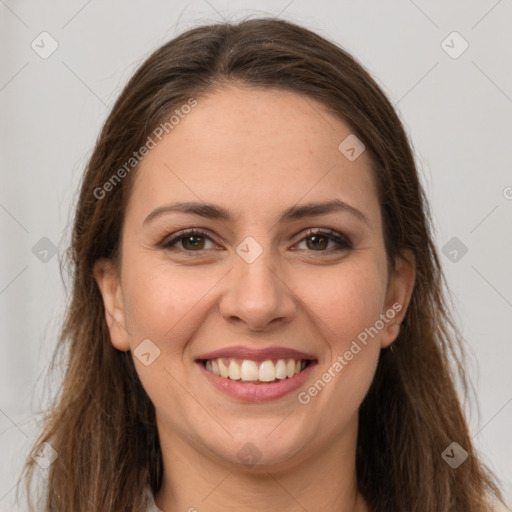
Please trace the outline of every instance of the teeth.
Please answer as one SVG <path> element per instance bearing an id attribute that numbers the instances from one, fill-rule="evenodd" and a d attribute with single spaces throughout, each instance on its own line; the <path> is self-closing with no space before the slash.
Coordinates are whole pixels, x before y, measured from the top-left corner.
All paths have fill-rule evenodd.
<path id="1" fill-rule="evenodd" d="M 266 360 L 260 363 L 250 360 L 243 360 L 240 365 L 233 359 L 229 360 L 229 364 L 227 367 L 225 360 L 219 358 L 206 361 L 205 366 L 207 370 L 224 378 L 228 378 L 232 380 L 239 380 L 247 382 L 253 382 L 257 381 L 264 382 L 272 382 L 277 379 L 282 380 L 286 378 L 291 378 L 305 369 L 308 361 L 288 359 L 290 360 L 279 359 L 275 364 L 272 360 Z"/>
<path id="2" fill-rule="evenodd" d="M 263 382 L 273 382 L 276 378 L 276 372 L 274 364 L 271 360 L 266 360 L 260 364 L 259 375 L 259 380 Z"/>
<path id="3" fill-rule="evenodd" d="M 287 376 L 287 370 L 285 361 L 281 359 L 282 360 L 278 360 L 275 368 L 276 372 L 276 378 L 279 379 L 285 379 Z"/>
<path id="4" fill-rule="evenodd" d="M 254 381 L 258 380 L 259 376 L 259 370 L 257 365 L 254 361 L 248 360 L 244 360 L 241 365 L 240 370 L 241 380 L 248 381 Z"/>
<path id="5" fill-rule="evenodd" d="M 233 360 L 231 360 L 228 370 L 228 377 L 233 380 L 239 380 L 241 379 L 240 370 L 240 366 Z"/>
<path id="6" fill-rule="evenodd" d="M 290 378 L 294 376 L 295 374 L 295 364 L 294 360 L 289 360 L 286 367 L 287 369 L 287 377 Z"/>
<path id="7" fill-rule="evenodd" d="M 229 370 L 224 363 L 222 359 L 219 358 L 217 361 L 218 361 L 218 367 L 219 365 L 220 373 L 221 377 L 226 378 L 230 377 L 229 376 Z"/>

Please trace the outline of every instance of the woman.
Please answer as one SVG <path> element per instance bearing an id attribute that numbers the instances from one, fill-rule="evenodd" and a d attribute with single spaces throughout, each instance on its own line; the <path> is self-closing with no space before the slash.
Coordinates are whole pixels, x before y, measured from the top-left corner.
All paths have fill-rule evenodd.
<path id="1" fill-rule="evenodd" d="M 449 316 L 443 289 L 443 275 L 431 235 L 428 209 L 406 135 L 393 107 L 368 73 L 346 51 L 303 27 L 283 20 L 264 18 L 193 28 L 161 47 L 142 64 L 121 94 L 103 128 L 84 177 L 76 213 L 70 257 L 74 276 L 73 292 L 59 347 L 68 350 L 69 362 L 62 389 L 34 451 L 49 450 L 47 482 L 43 498 L 45 510 L 121 512 L 151 510 L 278 510 L 472 512 L 489 510 L 493 498 L 502 499 L 494 479 L 474 449 L 450 368 L 452 359 L 464 383 L 460 337 Z M 25 468 L 30 477 L 38 461 L 31 455 Z"/>

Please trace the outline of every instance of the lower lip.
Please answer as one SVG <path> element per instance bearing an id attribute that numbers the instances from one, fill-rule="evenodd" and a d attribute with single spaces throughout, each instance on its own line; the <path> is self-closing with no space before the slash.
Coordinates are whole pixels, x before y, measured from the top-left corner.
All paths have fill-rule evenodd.
<path id="1" fill-rule="evenodd" d="M 292 392 L 301 386 L 311 373 L 316 362 L 312 362 L 302 371 L 293 377 L 275 381 L 267 384 L 263 383 L 259 384 L 248 382 L 243 382 L 222 377 L 207 370 L 201 362 L 197 362 L 200 368 L 213 385 L 225 393 L 230 396 L 246 402 L 256 402 L 276 400 Z"/>

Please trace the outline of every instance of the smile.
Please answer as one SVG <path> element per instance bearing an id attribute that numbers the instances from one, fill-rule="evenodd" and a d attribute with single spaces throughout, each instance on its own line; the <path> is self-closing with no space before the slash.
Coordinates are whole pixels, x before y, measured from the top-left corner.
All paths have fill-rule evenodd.
<path id="1" fill-rule="evenodd" d="M 270 383 L 286 379 L 290 379 L 307 368 L 311 361 L 309 360 L 284 359 L 257 361 L 246 359 L 224 358 L 220 358 L 204 360 L 203 364 L 207 371 L 224 379 L 228 379 L 236 381 L 258 383 Z"/>
<path id="2" fill-rule="evenodd" d="M 245 402 L 264 402 L 284 398 L 299 390 L 311 376 L 318 362 L 314 360 L 295 360 L 279 359 L 275 361 L 268 359 L 258 362 L 254 360 L 237 360 L 224 358 L 219 366 L 219 359 L 199 360 L 197 364 L 205 378 L 217 390 L 235 400 Z M 286 367 L 286 377 L 282 370 Z M 220 373 L 222 368 L 224 376 Z"/>

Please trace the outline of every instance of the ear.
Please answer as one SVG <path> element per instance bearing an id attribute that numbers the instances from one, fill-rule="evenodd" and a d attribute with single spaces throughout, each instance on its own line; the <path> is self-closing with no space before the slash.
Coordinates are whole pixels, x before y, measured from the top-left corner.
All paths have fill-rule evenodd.
<path id="1" fill-rule="evenodd" d="M 100 259 L 94 264 L 93 273 L 101 293 L 105 310 L 106 320 L 109 331 L 112 344 L 115 348 L 121 351 L 127 351 L 130 349 L 129 338 L 126 326 L 122 290 L 117 269 L 111 260 L 105 259 Z"/>
<path id="2" fill-rule="evenodd" d="M 382 313 L 389 319 L 381 333 L 381 348 L 387 348 L 395 341 L 400 331 L 400 325 L 404 318 L 411 298 L 415 283 L 416 269 L 416 264 L 414 254 L 409 250 L 404 250 L 401 255 L 397 258 L 389 278 L 384 309 Z"/>

